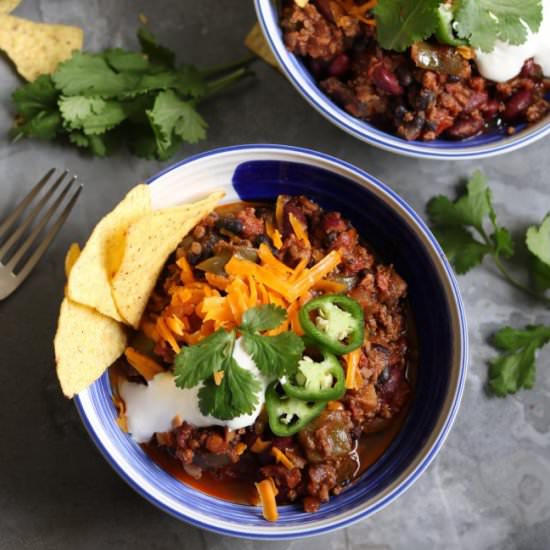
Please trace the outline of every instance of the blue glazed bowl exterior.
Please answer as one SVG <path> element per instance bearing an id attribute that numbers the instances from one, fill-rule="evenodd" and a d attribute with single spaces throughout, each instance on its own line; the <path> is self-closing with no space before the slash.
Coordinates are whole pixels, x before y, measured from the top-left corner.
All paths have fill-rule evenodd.
<path id="1" fill-rule="evenodd" d="M 406 203 L 386 186 L 365 172 L 333 157 L 307 150 L 278 145 L 249 145 L 216 150 L 198 155 L 176 164 L 150 180 L 153 208 L 159 208 L 222 187 L 227 191 L 226 203 L 236 200 L 272 200 L 279 194 L 305 194 L 328 209 L 341 211 L 355 226 L 368 243 L 388 262 L 393 263 L 409 285 L 409 298 L 419 343 L 419 359 L 416 384 L 410 409 L 403 428 L 381 458 L 347 489 L 322 506 L 318 512 L 307 514 L 298 506 L 281 506 L 279 522 L 273 523 L 263 521 L 260 508 L 230 503 L 202 493 L 176 480 L 154 463 L 133 440 L 118 427 L 107 373 L 75 399 L 81 417 L 92 439 L 112 466 L 135 490 L 154 504 L 179 519 L 222 534 L 264 540 L 288 539 L 321 534 L 343 527 L 375 513 L 403 493 L 422 473 L 438 452 L 450 429 L 458 409 L 464 385 L 467 365 L 467 332 L 464 312 L 456 281 L 449 265 L 435 239 L 419 217 Z"/>
<path id="2" fill-rule="evenodd" d="M 502 154 L 513 151 L 535 142 L 550 133 L 550 115 L 535 125 L 520 129 L 512 136 L 508 136 L 505 130 L 495 130 L 464 141 L 453 141 L 440 139 L 428 142 L 416 141 L 407 141 L 395 135 L 385 132 L 370 124 L 352 116 L 338 106 L 320 89 L 308 70 L 298 57 L 288 51 L 283 42 L 275 0 L 254 0 L 258 20 L 269 45 L 284 73 L 297 90 L 317 111 L 334 124 L 355 137 L 379 148 L 396 153 L 417 158 L 457 160 L 462 159 L 478 159 Z"/>

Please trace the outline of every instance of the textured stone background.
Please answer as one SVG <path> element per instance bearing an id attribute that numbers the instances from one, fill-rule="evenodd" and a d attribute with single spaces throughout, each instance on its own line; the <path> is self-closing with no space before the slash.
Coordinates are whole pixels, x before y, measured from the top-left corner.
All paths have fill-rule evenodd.
<path id="1" fill-rule="evenodd" d="M 433 465 L 402 498 L 371 519 L 321 539 L 266 544 L 234 540 L 204 532 L 173 520 L 138 496 L 114 474 L 84 433 L 71 403 L 62 399 L 53 373 L 52 340 L 63 283 L 63 255 L 70 241 L 83 241 L 96 221 L 136 183 L 167 165 L 139 160 L 123 153 L 109 159 L 92 159 L 61 145 L 33 142 L 9 143 L 5 135 L 13 116 L 9 96 L 19 82 L 6 62 L 0 62 L 0 218 L 51 165 L 76 171 L 86 186 L 84 194 L 56 242 L 30 279 L 12 298 L 0 304 L 0 338 L 3 354 L 0 371 L 0 549 L 202 549 L 311 549 L 321 547 L 358 550 L 443 549 L 507 549 L 542 550 L 550 546 L 550 349 L 540 355 L 536 389 L 504 400 L 489 399 L 484 392 L 487 359 L 493 354 L 485 339 L 502 323 L 550 322 L 550 314 L 508 287 L 488 265 L 459 280 L 469 316 L 471 344 L 470 368 L 462 408 L 450 437 Z M 364 168 L 394 188 L 422 214 L 426 200 L 436 193 L 451 193 L 458 180 L 480 167 L 489 175 L 501 220 L 519 234 L 527 224 L 540 220 L 550 208 L 548 140 L 502 158 L 478 162 L 450 163 L 412 160 L 381 152 L 347 136 L 312 111 L 280 74 L 261 63 L 256 64 L 257 80 L 210 104 L 205 114 L 210 125 L 208 141 L 179 151 L 177 159 L 213 147 L 250 142 L 277 142 L 304 146 L 333 154 Z M 256 19 L 251 4 L 242 0 L 25 0 L 16 13 L 37 20 L 72 23 L 85 27 L 87 48 L 92 50 L 110 46 L 136 47 L 137 13 L 147 14 L 151 29 L 186 60 L 207 65 L 243 56 L 243 37 Z"/>

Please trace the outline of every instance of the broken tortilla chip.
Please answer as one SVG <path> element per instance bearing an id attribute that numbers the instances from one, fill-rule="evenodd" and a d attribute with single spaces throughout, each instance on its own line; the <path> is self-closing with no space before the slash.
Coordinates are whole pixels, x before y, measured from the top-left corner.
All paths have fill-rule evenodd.
<path id="1" fill-rule="evenodd" d="M 114 363 L 124 352 L 126 345 L 126 332 L 124 327 L 115 321 L 85 306 L 75 303 L 66 297 L 62 302 L 54 344 L 57 374 L 64 394 L 70 398 L 82 391 L 100 377 L 106 369 Z"/>
<path id="2" fill-rule="evenodd" d="M 118 310 L 127 323 L 137 328 L 149 298 L 163 267 L 169 256 L 176 248 L 179 243 L 199 221 L 212 211 L 224 194 L 223 192 L 217 192 L 196 203 L 155 211 L 132 224 L 128 229 L 124 254 L 120 267 L 112 281 L 113 294 Z"/>
<path id="3" fill-rule="evenodd" d="M 32 81 L 42 74 L 52 74 L 60 63 L 71 57 L 73 51 L 81 49 L 83 44 L 83 30 L 73 26 L 39 23 L 13 16 L 2 14 L 0 18 L 0 49 L 4 51 L 16 66 L 18 72 L 28 81 Z"/>
<path id="4" fill-rule="evenodd" d="M 123 257 L 126 243 L 126 233 L 130 225 L 151 212 L 151 204 L 149 187 L 143 183 L 133 188 L 119 204 L 99 222 L 92 233 L 74 266 L 69 277 L 68 286 L 68 296 L 75 302 L 94 308 L 104 315 L 119 321 L 123 320 L 118 311 L 112 296 L 111 279 L 117 271 Z"/>
<path id="5" fill-rule="evenodd" d="M 7 14 L 12 12 L 21 2 L 21 0 L 0 0 L 0 14 Z"/>
<path id="6" fill-rule="evenodd" d="M 256 23 L 245 38 L 245 46 L 249 48 L 252 52 L 272 66 L 280 71 L 279 65 L 266 40 L 258 23 Z"/>

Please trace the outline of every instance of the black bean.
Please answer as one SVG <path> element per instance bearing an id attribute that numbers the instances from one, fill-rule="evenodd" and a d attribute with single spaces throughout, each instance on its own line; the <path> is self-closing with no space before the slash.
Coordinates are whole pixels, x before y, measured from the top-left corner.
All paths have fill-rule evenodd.
<path id="1" fill-rule="evenodd" d="M 430 104 L 435 98 L 435 94 L 429 90 L 424 88 L 420 92 L 416 99 L 415 104 L 415 108 L 420 111 L 426 110 Z"/>
<path id="2" fill-rule="evenodd" d="M 398 105 L 395 110 L 394 114 L 395 118 L 399 121 L 402 121 L 408 111 L 404 105 Z"/>
<path id="3" fill-rule="evenodd" d="M 236 235 L 240 235 L 243 230 L 243 223 L 238 219 L 231 217 L 222 217 L 217 220 L 215 225 L 217 230 L 224 229 Z"/>
<path id="4" fill-rule="evenodd" d="M 267 235 L 261 234 L 255 237 L 254 241 L 254 245 L 257 249 L 261 244 L 266 244 L 271 247 L 272 247 L 272 245 L 271 241 Z"/>
<path id="5" fill-rule="evenodd" d="M 412 72 L 407 66 L 401 65 L 395 71 L 396 75 L 398 78 L 400 84 L 404 87 L 408 87 L 412 83 L 413 79 Z"/>

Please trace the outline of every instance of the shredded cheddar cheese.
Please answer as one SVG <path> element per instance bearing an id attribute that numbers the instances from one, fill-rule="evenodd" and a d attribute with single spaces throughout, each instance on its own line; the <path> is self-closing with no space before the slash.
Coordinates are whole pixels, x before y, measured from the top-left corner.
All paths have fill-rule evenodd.
<path id="1" fill-rule="evenodd" d="M 300 241 L 308 248 L 312 247 L 311 246 L 307 232 L 307 229 L 297 217 L 293 213 L 289 213 L 289 221 L 296 237 Z"/>
<path id="2" fill-rule="evenodd" d="M 254 453 L 259 454 L 263 452 L 268 449 L 271 444 L 271 442 L 269 441 L 265 441 L 258 437 L 250 448 L 250 450 Z"/>
<path id="3" fill-rule="evenodd" d="M 148 381 L 158 374 L 164 371 L 162 367 L 153 359 L 137 351 L 132 347 L 127 347 L 124 353 L 129 364 L 137 371 Z"/>
<path id="4" fill-rule="evenodd" d="M 255 484 L 258 492 L 263 510 L 263 517 L 268 521 L 277 521 L 279 516 L 276 501 L 276 490 L 275 485 L 272 479 L 269 478 Z"/>
<path id="5" fill-rule="evenodd" d="M 283 451 L 276 447 L 272 447 L 271 452 L 274 457 L 276 460 L 276 462 L 283 464 L 289 470 L 295 467 L 293 463 Z"/>
<path id="6" fill-rule="evenodd" d="M 308 268 L 308 258 L 302 259 L 295 268 L 290 267 L 277 258 L 267 244 L 261 244 L 258 250 L 258 263 L 235 255 L 225 264 L 225 275 L 205 273 L 205 282 L 195 279 L 193 268 L 184 257 L 178 259 L 176 263 L 180 270 L 179 277 L 172 279 L 166 291 L 171 301 L 160 314 L 152 313 L 141 322 L 142 330 L 156 343 L 165 343 L 175 354 L 179 352 L 183 344 L 196 344 L 220 328 L 231 330 L 239 325 L 245 312 L 249 309 L 260 305 L 274 304 L 288 311 L 287 319 L 279 326 L 266 334 L 275 335 L 290 329 L 300 335 L 304 334 L 298 318 L 299 307 L 313 297 L 313 290 L 341 288 L 325 278 L 342 262 L 339 251 L 331 251 L 316 264 Z M 294 218 L 294 229 L 301 240 L 307 239 L 307 234 L 301 222 Z M 284 203 L 278 200 L 278 209 L 284 208 Z M 197 319 L 202 322 L 197 328 Z"/>
<path id="7" fill-rule="evenodd" d="M 361 355 L 361 348 L 359 348 L 345 355 L 344 357 L 346 364 L 346 372 L 345 385 L 346 389 L 350 389 L 355 390 L 359 389 L 362 385 L 363 379 L 359 370 L 359 363 Z"/>

